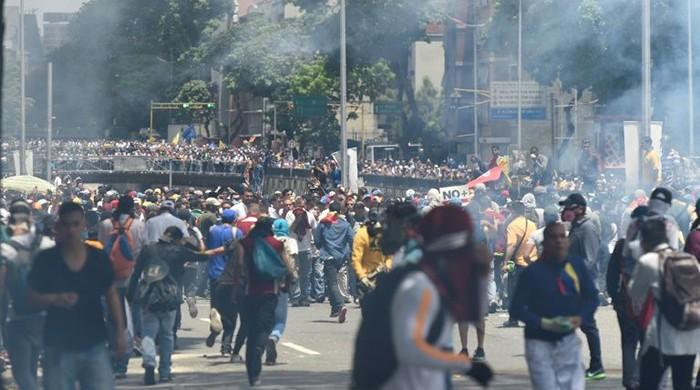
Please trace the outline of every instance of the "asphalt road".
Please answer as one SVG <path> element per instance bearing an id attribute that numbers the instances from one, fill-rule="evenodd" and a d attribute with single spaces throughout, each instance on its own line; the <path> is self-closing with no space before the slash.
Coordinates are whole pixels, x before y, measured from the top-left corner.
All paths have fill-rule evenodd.
<path id="1" fill-rule="evenodd" d="M 360 322 L 360 310 L 354 305 L 349 306 L 348 322 L 340 324 L 328 318 L 330 309 L 327 304 L 316 304 L 309 308 L 290 308 L 287 329 L 278 348 L 278 365 L 271 367 L 263 366 L 261 389 L 343 389 L 348 387 L 352 356 L 354 335 Z M 243 389 L 248 388 L 244 365 L 230 363 L 218 353 L 219 345 L 209 349 L 203 344 L 208 332 L 208 303 L 201 300 L 198 304 L 200 310 L 199 319 L 190 319 L 186 312 L 179 338 L 179 348 L 173 358 L 173 372 L 176 380 L 171 384 L 148 387 L 163 389 Z M 497 389 L 526 389 L 531 388 L 523 355 L 523 328 L 501 328 L 506 313 L 498 313 L 487 318 L 486 356 L 496 373 L 496 379 L 490 388 Z M 621 389 L 621 360 L 619 332 L 612 308 L 600 308 L 597 317 L 601 333 L 604 361 L 608 375 L 608 380 L 587 383 L 589 389 Z M 128 378 L 118 382 L 120 389 L 141 389 L 143 371 L 140 358 L 132 358 L 129 367 Z M 469 379 L 456 376 L 454 382 L 457 389 L 478 389 Z M 473 332 L 470 336 L 470 350 L 475 349 L 476 339 Z M 584 358 L 587 363 L 587 348 L 584 337 Z M 455 343 L 459 340 L 455 333 Z"/>

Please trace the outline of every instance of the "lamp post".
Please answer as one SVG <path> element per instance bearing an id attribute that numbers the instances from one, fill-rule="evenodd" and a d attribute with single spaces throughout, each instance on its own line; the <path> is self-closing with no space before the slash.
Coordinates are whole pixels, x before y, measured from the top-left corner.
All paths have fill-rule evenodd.
<path id="1" fill-rule="evenodd" d="M 692 0 L 688 0 L 687 5 L 688 40 L 688 99 L 689 109 L 688 113 L 689 117 L 689 156 L 695 156 L 694 133 L 694 85 L 693 62 L 693 46 L 692 23 Z"/>
<path id="2" fill-rule="evenodd" d="M 349 184 L 349 171 L 347 151 L 347 106 L 347 75 L 346 30 L 346 4 L 345 0 L 341 0 L 340 3 L 340 107 L 341 143 L 340 151 L 341 153 L 341 163 L 342 183 L 343 187 L 348 188 Z"/>

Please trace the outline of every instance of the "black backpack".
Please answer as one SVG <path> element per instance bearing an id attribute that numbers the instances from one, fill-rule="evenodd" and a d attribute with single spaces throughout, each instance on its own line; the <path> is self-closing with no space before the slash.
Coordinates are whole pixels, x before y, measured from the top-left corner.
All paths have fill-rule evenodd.
<path id="1" fill-rule="evenodd" d="M 150 247 L 152 257 L 148 261 L 142 272 L 136 289 L 134 301 L 140 304 L 143 308 L 152 312 L 164 312 L 179 309 L 181 298 L 179 284 L 170 271 L 170 267 L 168 263 L 155 254 L 156 248 Z"/>
<path id="2" fill-rule="evenodd" d="M 380 275 L 378 279 L 376 289 L 366 296 L 363 302 L 363 319 L 356 338 L 351 387 L 354 390 L 370 390 L 380 388 L 392 375 L 398 366 L 398 362 L 392 336 L 391 323 L 391 307 L 394 295 L 400 285 L 409 274 L 420 269 L 417 265 L 409 264 Z M 441 304 L 440 311 L 430 328 L 427 338 L 428 343 L 434 345 L 440 336 L 445 323 L 446 312 L 444 304 Z"/>

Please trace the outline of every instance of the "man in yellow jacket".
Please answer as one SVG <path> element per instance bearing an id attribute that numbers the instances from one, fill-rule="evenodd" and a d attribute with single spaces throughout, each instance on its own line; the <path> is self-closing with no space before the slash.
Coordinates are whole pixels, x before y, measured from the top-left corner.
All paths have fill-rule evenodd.
<path id="1" fill-rule="evenodd" d="M 353 240 L 352 259 L 352 264 L 358 279 L 361 285 L 361 290 L 366 293 L 374 289 L 376 277 L 380 273 L 388 271 L 391 267 L 391 257 L 383 254 L 381 248 L 381 227 L 376 213 L 370 212 L 366 223 L 360 227 Z"/>
<path id="2" fill-rule="evenodd" d="M 512 213 L 512 218 L 506 229 L 506 250 L 504 266 L 501 273 L 508 273 L 507 287 L 509 302 L 515 289 L 519 276 L 522 272 L 529 264 L 537 259 L 537 253 L 535 247 L 527 245 L 529 239 L 537 228 L 537 224 L 525 217 L 525 209 L 524 204 L 520 201 L 515 201 L 510 206 Z M 510 318 L 503 325 L 503 327 L 517 327 L 518 323 L 516 319 Z"/>

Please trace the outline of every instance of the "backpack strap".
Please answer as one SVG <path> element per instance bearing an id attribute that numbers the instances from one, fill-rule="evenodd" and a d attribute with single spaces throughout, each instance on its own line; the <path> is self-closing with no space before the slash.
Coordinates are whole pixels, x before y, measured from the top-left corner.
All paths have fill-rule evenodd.
<path id="1" fill-rule="evenodd" d="M 429 344 L 434 345 L 436 344 L 443 331 L 443 330 L 447 315 L 446 305 L 441 297 L 439 300 L 439 309 L 437 315 L 432 324 L 429 330 L 426 340 Z"/>

